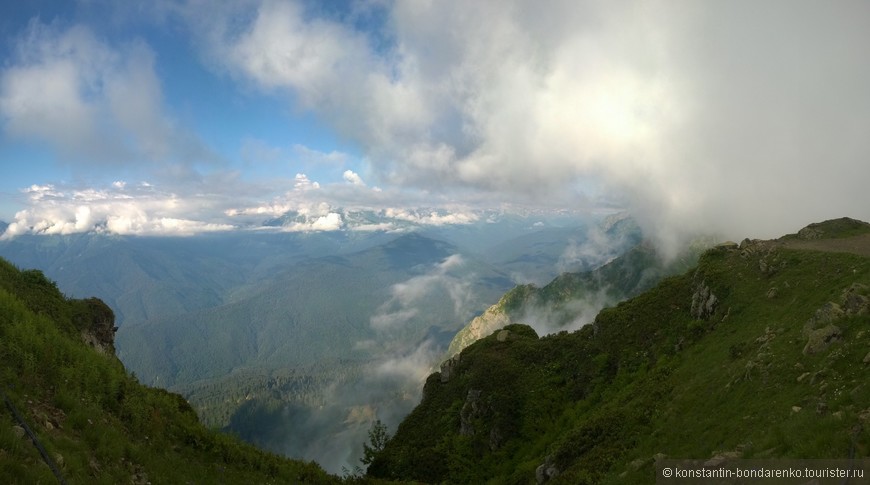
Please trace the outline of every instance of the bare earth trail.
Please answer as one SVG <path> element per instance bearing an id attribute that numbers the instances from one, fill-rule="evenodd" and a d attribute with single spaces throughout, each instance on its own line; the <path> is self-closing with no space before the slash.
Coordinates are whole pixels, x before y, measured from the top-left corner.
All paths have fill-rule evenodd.
<path id="1" fill-rule="evenodd" d="M 867 257 L 870 257 L 870 233 L 846 238 L 814 239 L 812 240 L 776 240 L 775 242 L 782 247 L 791 249 L 812 250 L 831 252 L 842 252 L 855 254 Z"/>

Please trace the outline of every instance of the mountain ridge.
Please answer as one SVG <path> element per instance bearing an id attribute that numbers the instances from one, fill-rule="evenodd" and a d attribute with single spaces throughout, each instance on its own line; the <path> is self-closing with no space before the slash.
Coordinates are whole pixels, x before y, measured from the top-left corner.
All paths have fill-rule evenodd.
<path id="1" fill-rule="evenodd" d="M 207 430 L 200 424 L 193 409 L 180 395 L 145 387 L 126 371 L 113 352 L 114 315 L 107 305 L 98 299 L 75 300 L 66 298 L 39 270 L 19 270 L 4 259 L 0 259 L 0 383 L 6 405 L 0 409 L 0 478 L 6 483 L 41 483 L 67 479 L 72 483 L 179 483 L 199 481 L 241 483 L 293 482 L 308 483 L 339 483 L 315 464 L 293 461 L 260 451 L 234 438 Z M 24 441 L 27 434 L 41 449 Z"/>
<path id="2" fill-rule="evenodd" d="M 768 241 L 754 240 L 720 245 L 705 251 L 694 269 L 666 278 L 653 288 L 598 314 L 593 323 L 575 331 L 539 337 L 532 328 L 515 322 L 470 345 L 427 379 L 421 402 L 403 422 L 369 466 L 369 476 L 429 482 L 570 483 L 655 483 L 654 462 L 661 457 L 710 459 L 747 458 L 842 458 L 870 455 L 870 390 L 864 374 L 870 361 L 870 259 L 861 252 L 851 253 L 789 247 L 789 238 Z M 867 234 L 848 234 L 831 220 L 813 226 L 834 241 L 864 239 Z"/>

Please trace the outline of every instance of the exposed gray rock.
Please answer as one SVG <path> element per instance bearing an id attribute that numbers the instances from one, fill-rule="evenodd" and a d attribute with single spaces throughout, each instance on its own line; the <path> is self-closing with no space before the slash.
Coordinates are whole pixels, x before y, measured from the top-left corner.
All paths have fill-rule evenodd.
<path id="1" fill-rule="evenodd" d="M 706 284 L 704 280 L 698 286 L 697 284 L 696 289 L 692 296 L 691 313 L 692 316 L 697 319 L 704 320 L 708 319 L 714 312 L 718 303 L 718 299 Z"/>
<path id="2" fill-rule="evenodd" d="M 466 400 L 460 411 L 460 434 L 466 436 L 474 434 L 475 430 L 472 423 L 474 419 L 482 415 L 482 406 L 480 402 L 480 397 L 483 390 L 469 389 Z"/>
<path id="3" fill-rule="evenodd" d="M 805 337 L 809 337 L 811 333 L 818 329 L 825 327 L 842 318 L 845 314 L 839 305 L 832 302 L 828 302 L 816 311 L 812 317 L 807 321 L 803 328 L 803 334 Z"/>
<path id="4" fill-rule="evenodd" d="M 536 476 L 536 484 L 542 484 L 556 477 L 561 473 L 552 460 L 552 456 L 547 456 L 544 462 L 536 468 L 535 476 Z"/>
<path id="5" fill-rule="evenodd" d="M 456 367 L 460 361 L 461 354 L 457 354 L 457 355 L 443 362 L 440 367 L 440 383 L 448 383 L 450 379 L 454 373 Z"/>
<path id="6" fill-rule="evenodd" d="M 768 290 L 766 295 L 768 299 L 773 299 L 774 297 L 775 299 L 778 294 L 778 289 L 775 287 L 773 287 Z"/>
<path id="7" fill-rule="evenodd" d="M 803 354 L 805 355 L 817 353 L 827 349 L 830 344 L 841 341 L 842 336 L 842 332 L 840 328 L 832 324 L 819 329 L 812 331 L 809 335 L 807 343 L 803 350 Z"/>
<path id="8" fill-rule="evenodd" d="M 114 356 L 115 354 L 114 339 L 115 333 L 118 329 L 115 325 L 115 317 L 113 311 L 103 302 L 96 298 L 90 298 L 83 301 L 87 310 L 76 317 L 81 328 L 81 337 L 84 342 L 102 353 Z"/>
<path id="9" fill-rule="evenodd" d="M 842 310 L 848 315 L 862 315 L 870 313 L 870 299 L 867 295 L 870 290 L 867 286 L 859 283 L 853 283 L 850 287 L 843 291 L 842 298 Z"/>
<path id="10" fill-rule="evenodd" d="M 812 224 L 798 231 L 797 237 L 804 240 L 810 240 L 819 239 L 823 237 L 824 233 L 825 232 L 818 228 L 813 224 Z"/>

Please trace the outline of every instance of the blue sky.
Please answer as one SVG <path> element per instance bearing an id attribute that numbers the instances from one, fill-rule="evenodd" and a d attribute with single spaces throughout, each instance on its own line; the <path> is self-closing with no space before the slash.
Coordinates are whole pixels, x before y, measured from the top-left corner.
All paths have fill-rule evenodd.
<path id="1" fill-rule="evenodd" d="M 127 234 L 181 234 L 246 227 L 291 209 L 341 228 L 341 207 L 389 210 L 429 207 L 461 215 L 480 208 L 594 210 L 601 207 L 629 209 L 662 243 L 699 231 L 717 231 L 736 236 L 777 234 L 823 218 L 847 215 L 866 218 L 870 112 L 870 57 L 870 5 L 848 0 L 823 5 L 810 1 L 732 2 L 654 1 L 597 2 L 557 0 L 542 7 L 527 1 L 424 1 L 354 0 L 339 2 L 276 0 L 77 1 L 3 2 L 0 15 L 0 219 L 13 223 L 5 237 L 26 233 L 60 234 L 98 229 Z"/>

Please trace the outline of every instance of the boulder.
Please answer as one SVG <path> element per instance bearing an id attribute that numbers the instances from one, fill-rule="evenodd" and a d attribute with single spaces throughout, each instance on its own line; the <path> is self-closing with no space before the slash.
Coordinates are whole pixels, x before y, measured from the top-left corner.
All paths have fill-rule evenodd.
<path id="1" fill-rule="evenodd" d="M 542 484 L 560 475 L 560 470 L 555 465 L 552 460 L 552 456 L 547 456 L 544 462 L 536 468 L 535 476 L 537 484 Z"/>
<path id="2" fill-rule="evenodd" d="M 831 324 L 822 328 L 811 331 L 809 335 L 807 343 L 802 351 L 804 355 L 814 354 L 827 349 L 830 344 L 841 341 L 842 336 L 842 332 L 840 328 L 835 325 Z"/>
<path id="3" fill-rule="evenodd" d="M 870 313 L 870 298 L 866 296 L 869 291 L 867 286 L 859 283 L 855 283 L 842 292 L 842 310 L 848 315 L 862 315 Z"/>

